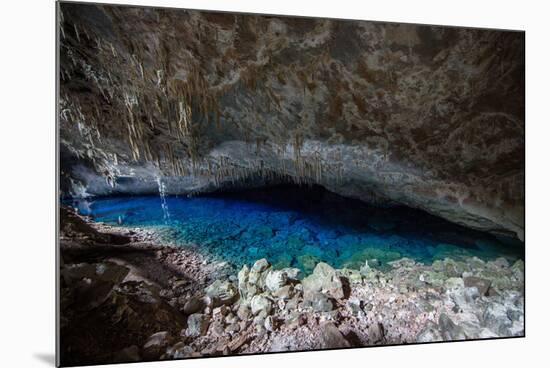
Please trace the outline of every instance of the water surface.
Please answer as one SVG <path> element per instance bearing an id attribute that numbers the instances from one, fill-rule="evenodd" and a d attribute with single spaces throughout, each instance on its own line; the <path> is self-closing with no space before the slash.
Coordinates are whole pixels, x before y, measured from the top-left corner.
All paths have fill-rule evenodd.
<path id="1" fill-rule="evenodd" d="M 344 267 L 359 268 L 367 259 L 371 265 L 383 267 L 389 262 L 405 256 L 427 264 L 446 257 L 457 259 L 473 256 L 486 260 L 504 257 L 512 262 L 523 257 L 523 246 L 521 242 L 467 229 L 421 211 L 408 208 L 380 208 L 367 205 L 359 201 L 341 197 L 317 187 L 283 186 L 271 188 L 193 197 L 159 196 L 109 197 L 69 202 L 83 214 L 91 216 L 93 220 L 119 226 L 153 227 L 165 241 L 195 248 L 201 252 L 239 267 L 264 257 L 277 267 L 298 267 L 309 274 L 317 262 L 324 261 L 338 268 Z"/>

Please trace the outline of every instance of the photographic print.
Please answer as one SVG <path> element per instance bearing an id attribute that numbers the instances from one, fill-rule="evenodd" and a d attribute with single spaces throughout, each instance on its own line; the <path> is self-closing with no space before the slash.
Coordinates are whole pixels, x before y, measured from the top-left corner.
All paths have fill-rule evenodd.
<path id="1" fill-rule="evenodd" d="M 524 337 L 525 173 L 525 33 L 520 31 L 165 8 L 57 2 L 58 254 L 58 365 L 67 366 L 208 357 L 516 337 Z"/>

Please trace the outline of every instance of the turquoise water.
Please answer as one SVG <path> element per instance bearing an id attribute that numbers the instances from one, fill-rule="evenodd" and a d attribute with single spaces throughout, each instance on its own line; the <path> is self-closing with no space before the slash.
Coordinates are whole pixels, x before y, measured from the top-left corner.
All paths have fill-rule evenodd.
<path id="1" fill-rule="evenodd" d="M 309 274 L 317 262 L 324 261 L 335 267 L 359 268 L 367 259 L 372 266 L 384 267 L 389 262 L 405 256 L 426 264 L 447 257 L 458 259 L 467 256 L 476 256 L 487 261 L 502 256 L 512 262 L 523 257 L 523 243 L 467 229 L 421 211 L 405 208 L 383 208 L 373 207 L 356 200 L 343 198 L 317 187 L 307 188 L 292 186 L 283 186 L 265 189 L 202 196 L 193 198 L 170 196 L 109 197 L 68 202 L 85 215 L 89 215 L 93 220 L 119 226 L 148 227 L 156 229 L 165 241 L 195 248 L 199 251 L 230 263 L 237 268 L 261 258 L 266 258 L 277 267 L 298 267 Z"/>

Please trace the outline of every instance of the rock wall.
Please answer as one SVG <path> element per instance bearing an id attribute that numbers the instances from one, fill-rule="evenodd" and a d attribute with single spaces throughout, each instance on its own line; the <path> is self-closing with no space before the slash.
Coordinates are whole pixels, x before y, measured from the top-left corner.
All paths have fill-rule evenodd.
<path id="1" fill-rule="evenodd" d="M 278 182 L 315 183 L 342 195 L 378 203 L 398 203 L 419 208 L 472 228 L 524 237 L 524 33 L 357 21 L 247 15 L 192 11 L 61 3 L 60 8 L 60 139 L 62 196 L 77 196 L 159 192 L 186 194 L 206 192 L 232 186 L 255 186 Z"/>

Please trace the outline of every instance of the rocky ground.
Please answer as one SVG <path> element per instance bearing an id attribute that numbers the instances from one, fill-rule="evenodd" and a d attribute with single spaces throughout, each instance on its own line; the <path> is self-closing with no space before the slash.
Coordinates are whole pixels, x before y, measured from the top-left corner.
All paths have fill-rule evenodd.
<path id="1" fill-rule="evenodd" d="M 312 274 L 305 277 L 298 268 L 274 269 L 265 258 L 243 268 L 235 275 L 227 265 L 207 259 L 189 250 L 161 245 L 153 232 L 142 229 L 116 228 L 89 222 L 67 209 L 61 208 L 61 361 L 63 365 L 166 359 L 298 350 L 304 350 L 516 336 L 524 336 L 524 265 L 522 260 L 510 265 L 503 257 L 487 263 L 477 258 L 466 258 L 460 261 L 444 259 L 425 266 L 406 258 L 393 262 L 382 271 L 372 259 L 359 270 L 335 269 L 325 263 L 318 263 Z"/>

